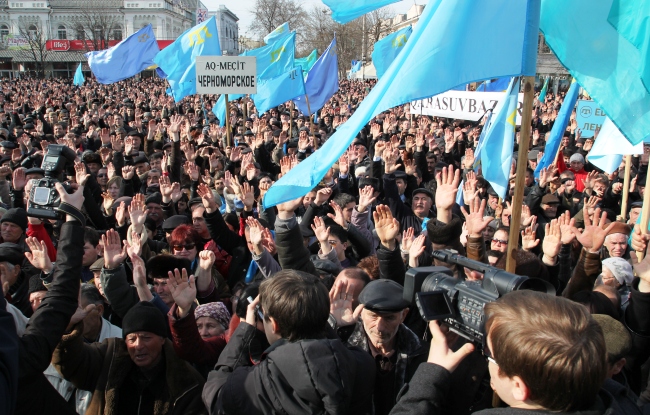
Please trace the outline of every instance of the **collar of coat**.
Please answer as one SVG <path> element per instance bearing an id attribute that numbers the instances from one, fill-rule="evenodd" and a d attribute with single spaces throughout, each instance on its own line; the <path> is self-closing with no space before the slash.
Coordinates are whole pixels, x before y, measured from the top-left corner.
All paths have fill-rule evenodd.
<path id="1" fill-rule="evenodd" d="M 400 324 L 396 335 L 397 337 L 396 346 L 396 354 L 401 355 L 411 355 L 417 352 L 421 349 L 422 345 L 417 336 L 407 327 L 403 324 Z M 362 321 L 360 319 L 356 324 L 355 329 L 348 339 L 347 344 L 350 346 L 354 346 L 359 347 L 368 352 L 370 352 L 368 341 Z"/>

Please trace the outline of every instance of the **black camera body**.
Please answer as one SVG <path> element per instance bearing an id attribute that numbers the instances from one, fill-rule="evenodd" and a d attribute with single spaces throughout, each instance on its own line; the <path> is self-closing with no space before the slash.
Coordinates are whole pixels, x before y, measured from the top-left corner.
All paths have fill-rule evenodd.
<path id="1" fill-rule="evenodd" d="M 433 252 L 433 257 L 444 262 L 461 266 L 483 273 L 484 277 L 482 281 L 467 281 L 454 278 L 450 269 L 445 267 L 419 267 L 408 270 L 405 277 L 403 298 L 416 306 L 425 321 L 438 320 L 444 321 L 450 330 L 471 341 L 480 344 L 485 343 L 485 305 L 512 291 L 527 289 L 555 295 L 555 288 L 544 280 L 513 274 L 486 264 L 463 257 L 450 250 L 438 250 Z"/>
<path id="2" fill-rule="evenodd" d="M 27 214 L 30 216 L 45 219 L 58 219 L 60 216 L 56 209 L 60 205 L 61 199 L 54 185 L 59 182 L 58 177 L 65 169 L 73 165 L 76 158 L 76 153 L 71 149 L 64 145 L 60 145 L 50 144 L 44 157 L 41 166 L 45 173 L 45 177 L 34 182 L 30 192 L 27 209 Z M 66 187 L 66 191 L 71 190 Z"/>

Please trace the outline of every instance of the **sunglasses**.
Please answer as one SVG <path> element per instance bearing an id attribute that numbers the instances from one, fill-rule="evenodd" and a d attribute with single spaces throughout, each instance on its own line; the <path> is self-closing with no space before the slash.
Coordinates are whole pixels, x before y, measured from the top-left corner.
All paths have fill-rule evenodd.
<path id="1" fill-rule="evenodd" d="M 507 245 L 508 243 L 508 241 L 498 239 L 494 238 L 493 237 L 492 242 L 493 242 L 500 245 Z"/>
<path id="2" fill-rule="evenodd" d="M 98 174 L 97 177 L 100 178 L 104 178 L 108 176 L 107 174 Z"/>
<path id="3" fill-rule="evenodd" d="M 187 251 L 194 249 L 196 245 L 195 243 L 188 243 L 186 244 L 177 244 L 173 245 L 173 249 L 177 251 L 182 251 L 184 247 Z"/>
<path id="4" fill-rule="evenodd" d="M 488 346 L 486 341 L 483 345 L 482 349 L 482 353 L 483 355 L 487 360 L 487 361 L 492 363 L 498 366 L 498 364 L 494 358 Z"/>

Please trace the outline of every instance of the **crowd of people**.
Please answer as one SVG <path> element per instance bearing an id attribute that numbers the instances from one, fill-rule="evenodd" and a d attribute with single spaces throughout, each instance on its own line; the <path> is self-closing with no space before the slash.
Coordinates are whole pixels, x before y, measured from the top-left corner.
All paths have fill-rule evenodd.
<path id="1" fill-rule="evenodd" d="M 530 148 L 520 148 L 518 131 L 514 151 L 528 154 L 519 240 L 509 240 L 517 156 L 514 160 L 508 196 L 502 201 L 474 163 L 482 123 L 412 114 L 408 105 L 393 108 L 373 118 L 314 190 L 295 200 L 264 209 L 262 199 L 273 183 L 307 157 L 318 157 L 318 149 L 346 121 L 373 87 L 374 81 L 341 81 L 339 90 L 313 118 L 286 103 L 261 114 L 247 97 L 228 104 L 230 132 L 221 126 L 211 110 L 218 97 L 195 95 L 175 104 L 162 79 L 132 79 L 105 86 L 90 80 L 82 87 L 73 86 L 71 79 L 28 79 L 0 80 L 0 272 L 3 294 L 0 299 L 0 414 L 403 414 L 537 413 L 618 414 L 650 413 L 647 362 L 650 355 L 650 255 L 644 255 L 650 238 L 638 227 L 650 151 L 633 157 L 631 185 L 624 189 L 624 168 L 606 175 L 588 162 L 594 138 L 583 138 L 573 113 L 554 164 L 533 175 L 563 101 L 563 90 L 534 105 Z M 433 250 L 452 250 L 465 257 L 505 270 L 507 246 L 515 244 L 516 274 L 548 282 L 554 294 L 515 290 L 484 306 L 485 342 L 475 345 L 441 322 L 427 322 L 403 293 L 408 269 L 440 265 L 469 286 L 482 284 L 482 272 L 434 259 Z M 42 190 L 61 201 L 53 204 L 58 220 L 42 216 Z M 54 189 L 45 188 L 43 178 L 58 179 Z M 622 195 L 628 194 L 628 209 L 621 211 Z"/>

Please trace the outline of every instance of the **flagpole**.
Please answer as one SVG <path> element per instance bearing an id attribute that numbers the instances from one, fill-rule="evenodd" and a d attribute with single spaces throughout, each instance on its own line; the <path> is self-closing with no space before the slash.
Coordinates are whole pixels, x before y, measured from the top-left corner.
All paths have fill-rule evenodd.
<path id="1" fill-rule="evenodd" d="M 290 115 L 289 122 L 290 126 L 289 127 L 289 135 L 288 139 L 291 140 L 292 138 L 292 130 L 293 118 L 292 116 L 293 112 L 291 107 L 292 103 L 292 101 L 291 100 L 288 106 L 289 108 L 289 117 Z"/>
<path id="2" fill-rule="evenodd" d="M 246 99 L 246 95 L 245 97 L 243 97 L 242 101 L 244 105 L 243 106 L 243 112 L 244 120 L 245 122 L 248 118 L 248 108 Z"/>
<path id="3" fill-rule="evenodd" d="M 621 221 L 625 222 L 627 207 L 628 203 L 629 189 L 630 178 L 631 166 L 631 155 L 625 155 L 625 171 L 623 189 L 622 196 L 621 209 L 621 213 L 620 215 L 623 220 Z"/>
<path id="4" fill-rule="evenodd" d="M 229 117 L 228 96 L 228 94 L 225 94 L 225 101 L 226 111 L 225 115 L 226 121 L 225 119 L 226 133 L 226 142 L 227 146 L 231 146 L 231 133 Z"/>
<path id="5" fill-rule="evenodd" d="M 306 102 L 309 114 L 309 124 L 310 134 L 313 130 L 312 115 L 309 102 L 308 96 L 309 95 L 305 94 Z"/>
<path id="6" fill-rule="evenodd" d="M 522 78 L 524 94 L 523 110 L 521 122 L 520 139 L 518 150 L 518 156 L 516 173 L 515 190 L 511 205 L 513 210 L 511 214 L 509 240 L 507 249 L 506 264 L 506 272 L 515 273 L 516 263 L 513 254 L 518 247 L 525 182 L 525 178 L 527 165 L 527 157 L 530 141 L 533 102 L 534 100 L 534 77 L 527 76 Z"/>

